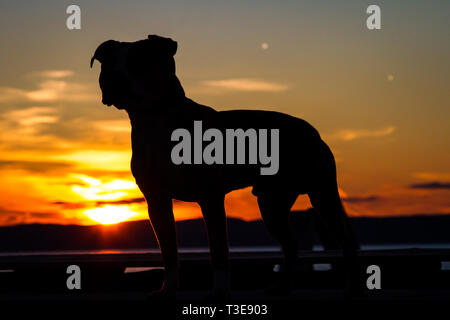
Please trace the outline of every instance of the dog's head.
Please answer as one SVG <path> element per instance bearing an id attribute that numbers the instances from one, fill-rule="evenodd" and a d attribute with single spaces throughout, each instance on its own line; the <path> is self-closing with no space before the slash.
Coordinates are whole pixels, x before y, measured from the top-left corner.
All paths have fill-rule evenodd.
<path id="1" fill-rule="evenodd" d="M 170 91 L 175 77 L 175 63 L 173 57 L 177 50 L 177 43 L 171 39 L 153 35 L 149 35 L 147 39 L 134 42 L 122 42 L 111 40 L 104 42 L 98 46 L 91 60 L 90 64 L 92 68 L 95 59 L 101 63 L 101 72 L 99 78 L 99 82 L 102 93 L 102 103 L 108 106 L 113 105 L 119 109 L 135 109 L 164 102 L 171 93 Z"/>

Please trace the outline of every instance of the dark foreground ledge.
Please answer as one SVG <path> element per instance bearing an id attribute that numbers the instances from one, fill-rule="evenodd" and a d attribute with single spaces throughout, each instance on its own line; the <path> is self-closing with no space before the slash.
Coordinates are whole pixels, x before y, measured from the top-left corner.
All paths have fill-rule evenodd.
<path id="1" fill-rule="evenodd" d="M 125 254 L 121 253 L 102 253 L 100 254 L 42 254 L 0 255 L 0 269 L 7 272 L 0 272 L 0 302 L 43 302 L 48 301 L 71 302 L 99 302 L 112 303 L 119 301 L 130 303 L 157 303 L 146 297 L 146 293 L 161 287 L 163 273 L 160 254 L 142 253 Z M 343 259 L 341 252 L 331 251 L 301 252 L 296 275 L 292 282 L 294 290 L 289 297 L 275 297 L 266 295 L 263 290 L 276 280 L 279 274 L 274 267 L 281 262 L 281 254 L 277 251 L 232 251 L 231 256 L 232 286 L 232 300 L 241 303 L 287 303 L 287 307 L 300 303 L 304 304 L 337 303 L 344 300 L 344 275 L 342 265 Z M 381 271 L 381 290 L 366 290 L 366 296 L 356 301 L 360 303 L 384 304 L 393 302 L 444 301 L 450 299 L 450 272 L 443 267 L 450 259 L 450 250 L 432 249 L 408 249 L 404 250 L 389 250 L 361 251 L 359 255 L 360 265 L 360 276 L 365 284 L 367 277 L 367 266 L 378 265 Z M 212 285 L 211 281 L 212 277 L 208 251 L 180 252 L 180 291 L 176 300 L 179 306 L 204 301 Z M 68 276 L 67 269 L 68 265 L 78 265 L 81 270 L 81 290 L 68 290 L 66 283 Z M 150 267 L 154 269 L 139 272 L 125 272 L 127 267 Z M 324 265 L 328 264 L 328 268 L 316 268 Z"/>
<path id="2" fill-rule="evenodd" d="M 54 266 L 72 264 L 98 264 L 111 265 L 123 267 L 162 267 L 162 262 L 160 254 L 150 253 L 103 253 L 86 253 L 54 254 L 50 253 L 42 254 L 24 253 L 16 254 L 0 253 L 0 269 L 31 268 L 37 266 Z M 432 262 L 441 262 L 450 261 L 450 249 L 425 249 L 414 248 L 410 249 L 376 250 L 359 251 L 359 257 L 362 263 L 375 263 L 411 261 Z M 247 263 L 251 262 L 266 263 L 280 263 L 282 254 L 278 251 L 262 251 L 258 250 L 252 251 L 243 251 L 235 250 L 230 253 L 230 258 L 233 263 Z M 299 253 L 299 262 L 307 264 L 316 264 L 341 262 L 343 258 L 341 251 L 303 251 Z M 179 256 L 182 264 L 195 264 L 209 261 L 209 252 L 205 249 L 185 252 L 180 252 Z"/>

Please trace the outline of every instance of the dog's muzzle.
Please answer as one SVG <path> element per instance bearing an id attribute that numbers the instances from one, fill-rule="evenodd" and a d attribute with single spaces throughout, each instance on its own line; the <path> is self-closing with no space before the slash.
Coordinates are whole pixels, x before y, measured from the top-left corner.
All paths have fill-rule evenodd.
<path id="1" fill-rule="evenodd" d="M 131 90 L 130 83 L 127 79 L 126 75 L 119 71 L 111 71 L 109 72 L 102 72 L 100 75 L 100 85 L 102 92 L 102 103 L 105 105 L 110 106 L 114 104 L 124 102 L 124 97 L 130 96 Z"/>

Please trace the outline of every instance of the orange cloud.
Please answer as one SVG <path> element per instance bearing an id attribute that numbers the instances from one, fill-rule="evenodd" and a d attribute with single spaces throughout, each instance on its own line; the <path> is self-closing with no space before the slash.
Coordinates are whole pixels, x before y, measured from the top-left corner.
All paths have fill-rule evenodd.
<path id="1" fill-rule="evenodd" d="M 87 87 L 86 85 L 63 79 L 71 76 L 75 73 L 70 70 L 50 70 L 36 73 L 40 79 L 36 82 L 37 89 L 28 90 L 19 88 L 9 87 L 0 87 L 0 103 L 9 102 L 16 102 L 20 101 L 25 102 L 44 102 L 48 103 L 57 101 L 76 102 L 97 101 L 98 97 L 97 94 L 93 92 L 92 87 Z"/>
<path id="2" fill-rule="evenodd" d="M 258 79 L 250 78 L 233 78 L 229 79 L 217 80 L 212 80 L 202 81 L 201 84 L 203 88 L 193 90 L 194 92 L 209 93 L 217 94 L 218 93 L 234 92 L 238 91 L 243 92 L 280 92 L 288 90 L 290 87 L 284 84 Z"/>
<path id="3" fill-rule="evenodd" d="M 334 140 L 350 141 L 363 138 L 372 138 L 389 136 L 397 129 L 393 126 L 388 126 L 383 128 L 371 130 L 367 129 L 344 129 L 337 132 L 328 136 L 327 139 Z"/>

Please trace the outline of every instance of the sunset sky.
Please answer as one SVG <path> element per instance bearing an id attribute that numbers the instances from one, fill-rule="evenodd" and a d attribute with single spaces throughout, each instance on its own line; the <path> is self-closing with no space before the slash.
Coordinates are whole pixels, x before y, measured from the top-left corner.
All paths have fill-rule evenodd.
<path id="1" fill-rule="evenodd" d="M 99 64 L 89 69 L 89 61 L 96 47 L 105 40 L 135 41 L 153 34 L 170 37 L 178 42 L 177 73 L 189 98 L 220 110 L 236 108 L 276 110 L 303 118 L 317 128 L 336 156 L 340 191 L 349 214 L 353 216 L 381 216 L 450 213 L 450 1 L 444 1 L 278 1 L 256 0 L 200 1 L 41 1 L 2 1 L 0 7 L 0 226 L 27 223 L 94 224 L 147 218 L 146 206 L 130 172 L 130 125 L 125 112 L 103 106 L 98 82 Z M 259 211 L 249 189 L 229 193 L 226 201 L 228 216 L 250 220 L 259 218 Z M 370 3 L 381 6 L 382 30 L 367 30 L 366 25 L 366 8 Z M 176 201 L 174 205 L 176 219 L 199 217 L 198 205 Z M 81 30 L 68 30 L 66 9 L 71 3 L 81 6 Z M 294 208 L 305 208 L 310 205 L 306 197 L 300 197 Z"/>

